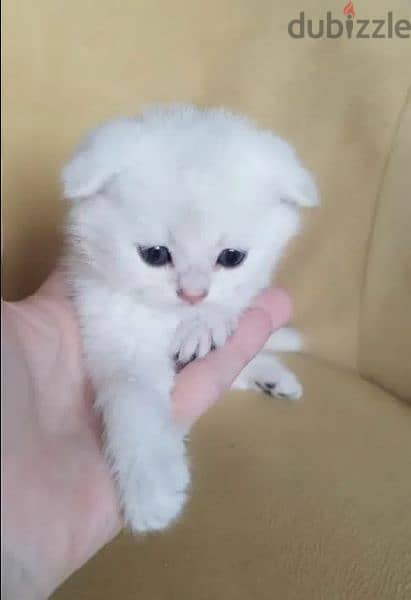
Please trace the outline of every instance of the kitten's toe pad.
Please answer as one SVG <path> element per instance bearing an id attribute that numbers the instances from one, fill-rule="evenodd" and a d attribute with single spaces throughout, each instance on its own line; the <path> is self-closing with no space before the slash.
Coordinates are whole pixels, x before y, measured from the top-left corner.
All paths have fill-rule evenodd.
<path id="1" fill-rule="evenodd" d="M 217 314 L 210 313 L 197 316 L 190 320 L 184 321 L 177 328 L 173 342 L 172 351 L 178 370 L 179 370 L 188 363 L 198 358 L 202 358 L 211 351 L 222 346 L 233 332 L 237 324 L 235 319 L 231 318 L 224 318 Z"/>
<path id="2" fill-rule="evenodd" d="M 290 400 L 297 401 L 301 399 L 303 394 L 303 387 L 297 378 L 293 373 L 289 372 L 287 377 L 283 377 L 278 381 L 254 381 L 254 386 L 267 395 Z"/>
<path id="3" fill-rule="evenodd" d="M 150 453 L 146 451 L 134 461 L 118 480 L 119 485 L 124 517 L 127 524 L 134 532 L 143 533 L 165 529 L 179 516 L 186 501 L 190 477 L 187 462 L 182 448 L 177 452 L 164 446 L 154 449 Z M 171 450 L 169 455 L 167 450 Z"/>

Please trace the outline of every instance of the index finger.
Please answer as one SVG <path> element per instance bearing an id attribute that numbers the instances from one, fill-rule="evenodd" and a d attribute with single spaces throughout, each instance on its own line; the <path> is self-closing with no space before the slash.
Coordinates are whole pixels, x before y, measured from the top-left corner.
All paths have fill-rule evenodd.
<path id="1" fill-rule="evenodd" d="M 290 297 L 281 289 L 269 289 L 258 296 L 250 309 L 246 311 L 240 321 L 238 329 L 223 347 L 212 352 L 203 359 L 190 364 L 177 376 L 174 392 L 175 406 L 174 410 L 177 420 L 188 427 L 192 425 L 231 385 L 234 380 L 253 357 L 261 350 L 273 331 L 286 324 L 290 318 L 292 311 Z"/>

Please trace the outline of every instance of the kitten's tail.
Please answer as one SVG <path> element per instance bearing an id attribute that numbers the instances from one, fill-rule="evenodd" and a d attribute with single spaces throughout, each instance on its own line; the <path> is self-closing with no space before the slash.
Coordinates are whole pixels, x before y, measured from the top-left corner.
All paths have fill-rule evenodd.
<path id="1" fill-rule="evenodd" d="M 281 328 L 271 335 L 264 348 L 264 350 L 276 352 L 300 352 L 303 348 L 303 341 L 301 336 L 293 327 L 285 327 Z"/>

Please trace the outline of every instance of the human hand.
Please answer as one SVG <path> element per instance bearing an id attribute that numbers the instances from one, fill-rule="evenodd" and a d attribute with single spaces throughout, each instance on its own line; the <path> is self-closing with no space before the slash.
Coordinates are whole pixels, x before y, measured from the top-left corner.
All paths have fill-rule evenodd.
<path id="1" fill-rule="evenodd" d="M 20 302 L 3 304 L 3 363 L 5 372 L 2 400 L 2 448 L 3 474 L 2 507 L 4 556 L 5 560 L 4 585 L 19 590 L 18 597 L 44 598 L 119 532 L 121 523 L 114 486 L 101 450 L 101 424 L 93 406 L 93 392 L 84 373 L 79 332 L 73 307 L 66 294 L 65 283 L 61 273 L 54 272 L 36 294 Z M 259 296 L 240 321 L 239 328 L 224 347 L 189 365 L 177 376 L 174 397 L 175 416 L 187 429 L 222 396 L 245 365 L 261 349 L 271 333 L 286 323 L 292 313 L 288 296 L 280 290 L 268 290 Z M 30 594 L 21 591 L 26 582 Z"/>

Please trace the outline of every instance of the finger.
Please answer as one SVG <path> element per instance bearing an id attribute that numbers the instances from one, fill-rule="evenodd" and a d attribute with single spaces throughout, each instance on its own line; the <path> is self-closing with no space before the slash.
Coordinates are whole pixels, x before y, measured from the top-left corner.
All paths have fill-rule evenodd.
<path id="1" fill-rule="evenodd" d="M 56 296 L 67 297 L 67 285 L 64 273 L 60 266 L 53 269 L 53 270 L 37 291 L 36 293 L 41 295 L 52 296 Z"/>
<path id="2" fill-rule="evenodd" d="M 291 302 L 288 296 L 283 290 L 271 290 L 266 291 L 258 297 L 251 308 L 245 313 L 241 319 L 237 330 L 224 347 L 211 353 L 205 358 L 189 365 L 178 375 L 174 391 L 175 405 L 175 415 L 179 422 L 189 427 L 225 392 L 246 365 L 262 348 L 273 331 L 287 323 L 291 315 Z"/>
<path id="3" fill-rule="evenodd" d="M 259 294 L 252 304 L 253 307 L 257 307 L 262 309 L 270 316 L 272 324 L 273 331 L 285 325 L 291 318 L 293 310 L 292 302 L 286 291 L 280 288 L 269 288 L 260 294 Z"/>

